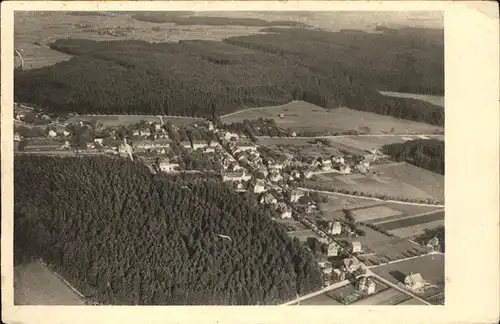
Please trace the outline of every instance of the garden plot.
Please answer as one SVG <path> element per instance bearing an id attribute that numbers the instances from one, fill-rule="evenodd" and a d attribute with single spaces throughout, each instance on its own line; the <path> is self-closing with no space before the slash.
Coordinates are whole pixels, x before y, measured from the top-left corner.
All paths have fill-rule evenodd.
<path id="1" fill-rule="evenodd" d="M 402 212 L 395 210 L 385 206 L 374 206 L 376 207 L 371 207 L 363 209 L 358 209 L 354 211 L 354 217 L 357 222 L 363 222 L 367 221 L 386 217 L 390 217 L 402 215 Z"/>

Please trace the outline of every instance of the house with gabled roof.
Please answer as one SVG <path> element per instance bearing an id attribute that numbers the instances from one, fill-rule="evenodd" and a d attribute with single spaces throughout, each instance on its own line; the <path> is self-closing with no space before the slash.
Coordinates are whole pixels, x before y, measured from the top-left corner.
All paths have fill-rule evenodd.
<path id="1" fill-rule="evenodd" d="M 424 281 L 420 273 L 410 273 L 409 275 L 405 277 L 404 282 L 406 288 L 413 290 L 417 290 L 423 287 L 424 283 Z"/>

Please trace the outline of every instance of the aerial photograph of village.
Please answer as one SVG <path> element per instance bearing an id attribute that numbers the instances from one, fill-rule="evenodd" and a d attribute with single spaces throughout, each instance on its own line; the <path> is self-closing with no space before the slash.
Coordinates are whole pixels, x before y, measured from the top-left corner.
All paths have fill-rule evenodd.
<path id="1" fill-rule="evenodd" d="M 272 305 L 295 306 L 320 305 L 445 305 L 444 101 L 444 20 L 442 12 L 428 12 L 198 11 L 15 11 L 14 20 L 14 305 Z"/>

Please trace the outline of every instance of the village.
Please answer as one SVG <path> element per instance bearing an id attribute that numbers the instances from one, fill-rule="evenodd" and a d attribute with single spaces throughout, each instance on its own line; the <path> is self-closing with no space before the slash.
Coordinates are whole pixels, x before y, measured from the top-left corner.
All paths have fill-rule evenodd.
<path id="1" fill-rule="evenodd" d="M 371 167 L 384 162 L 384 156 L 375 148 L 362 155 L 327 155 L 315 157 L 306 162 L 291 154 L 281 154 L 254 141 L 245 134 L 228 131 L 224 124 L 216 126 L 211 120 L 196 121 L 190 124 L 177 125 L 160 117 L 150 118 L 128 125 L 105 126 L 100 123 L 78 120 L 77 116 L 65 121 L 42 113 L 29 112 L 38 122 L 34 123 L 33 118 L 26 120 L 22 109 L 15 109 L 15 120 L 24 132 L 29 131 L 28 124 L 42 125 L 43 133 L 31 134 L 27 137 L 17 131 L 14 137 L 16 154 L 40 154 L 62 156 L 89 155 L 103 154 L 142 162 L 154 173 L 205 172 L 215 174 L 236 191 L 253 195 L 258 202 L 275 211 L 275 221 L 282 224 L 292 238 L 300 240 L 302 244 L 312 251 L 323 274 L 324 291 L 335 292 L 349 287 L 348 291 L 330 297 L 342 304 L 356 303 L 373 295 L 379 296 L 384 290 L 392 289 L 411 299 L 427 304 L 431 303 L 421 296 L 430 295 L 422 292 L 428 285 L 420 273 L 411 271 L 405 272 L 398 282 L 391 282 L 370 269 L 395 262 L 438 253 L 440 243 L 437 237 L 433 237 L 422 245 L 402 239 L 393 244 L 403 246 L 410 253 L 367 264 L 368 256 L 379 253 L 376 249 L 362 245 L 378 228 L 355 220 L 347 209 L 340 218 L 325 218 L 322 206 L 329 200 L 328 196 L 304 187 L 304 182 L 324 173 L 336 173 L 340 175 L 358 174 L 362 176 L 370 173 L 377 174 Z M 295 304 L 308 299 L 302 296 L 287 304 Z"/>

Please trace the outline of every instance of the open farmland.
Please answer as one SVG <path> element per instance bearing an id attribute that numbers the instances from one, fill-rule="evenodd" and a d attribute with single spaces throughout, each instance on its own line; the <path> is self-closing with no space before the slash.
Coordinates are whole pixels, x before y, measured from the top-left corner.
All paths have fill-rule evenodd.
<path id="1" fill-rule="evenodd" d="M 402 135 L 400 136 L 341 136 L 329 137 L 330 142 L 334 145 L 337 144 L 341 144 L 361 150 L 372 150 L 373 148 L 380 149 L 385 145 L 397 143 L 403 143 L 409 140 L 414 140 L 421 139 L 417 136 L 413 135 Z M 426 137 L 439 140 L 444 140 L 444 135 L 438 135 L 426 134 Z"/>
<path id="2" fill-rule="evenodd" d="M 392 237 L 364 225 L 358 225 L 357 228 L 365 232 L 365 235 L 357 237 L 347 237 L 343 240 L 347 242 L 357 241 L 361 243 L 362 249 L 362 253 L 358 255 L 358 258 L 364 262 L 368 266 L 372 266 L 382 264 L 393 261 L 421 255 L 427 253 L 427 249 L 424 247 L 413 243 L 408 240 L 397 237 Z"/>
<path id="3" fill-rule="evenodd" d="M 444 176 L 440 174 L 423 169 L 408 163 L 400 163 L 396 164 L 374 166 L 373 169 L 380 172 L 380 175 L 394 179 L 402 183 L 406 183 L 424 192 L 429 196 L 440 201 L 444 201 Z"/>
<path id="4" fill-rule="evenodd" d="M 14 268 L 14 305 L 81 305 L 85 304 L 83 300 L 57 276 L 45 266 L 37 262 L 32 262 Z"/>
<path id="5" fill-rule="evenodd" d="M 137 123 L 141 121 L 141 120 L 149 122 L 160 122 L 160 116 L 144 115 L 77 115 L 69 118 L 67 122 L 71 123 L 79 121 L 97 121 L 101 123 L 105 126 L 123 126 Z M 165 116 L 161 116 L 164 124 L 168 121 L 175 125 L 188 125 L 202 120 L 201 118 L 183 117 Z"/>
<path id="6" fill-rule="evenodd" d="M 412 298 L 397 289 L 389 288 L 363 299 L 361 299 L 351 304 L 352 305 L 395 305 L 399 304 L 404 301 L 411 299 Z"/>
<path id="7" fill-rule="evenodd" d="M 444 109 L 444 96 L 425 95 L 395 92 L 380 91 L 382 92 L 379 92 L 383 95 L 387 96 L 403 98 L 408 98 L 420 100 L 425 101 L 432 104 L 443 107 Z"/>
<path id="8" fill-rule="evenodd" d="M 362 177 L 360 174 L 340 175 L 335 172 L 327 173 L 323 173 L 314 180 L 306 180 L 306 186 L 320 190 L 331 191 L 337 189 L 341 189 L 364 194 L 371 194 L 372 196 L 381 195 L 394 199 L 418 199 L 420 200 L 433 199 L 440 201 L 444 201 L 444 178 L 443 176 L 421 168 L 403 162 L 386 165 L 378 165 L 372 166 L 371 171 L 379 171 L 379 175 L 368 174 Z"/>
<path id="9" fill-rule="evenodd" d="M 304 300 L 299 303 L 293 305 L 299 306 L 301 305 L 305 306 L 322 305 L 330 306 L 337 305 L 343 305 L 343 304 L 335 300 L 334 298 L 330 297 L 328 293 L 325 293 L 318 295 Z"/>
<path id="10" fill-rule="evenodd" d="M 365 131 L 370 134 L 381 134 L 393 131 L 394 133 L 403 134 L 429 134 L 437 130 L 442 130 L 441 127 L 391 117 L 368 112 L 354 110 L 347 108 L 326 109 L 312 104 L 301 101 L 294 101 L 284 105 L 268 107 L 254 108 L 244 110 L 227 115 L 222 117 L 222 122 L 227 123 L 239 122 L 245 119 L 273 118 L 280 127 L 296 130 L 305 130 L 321 132 L 342 132 L 352 130 L 356 130 Z M 279 114 L 284 114 L 283 118 L 279 118 Z"/>
<path id="11" fill-rule="evenodd" d="M 439 220 L 444 220 L 444 211 L 437 211 L 439 212 L 430 213 L 423 215 L 418 215 L 397 220 L 383 223 L 378 225 L 386 230 L 390 231 L 395 230 L 401 228 L 410 227 L 415 225 L 424 224 L 432 222 Z"/>
<path id="12" fill-rule="evenodd" d="M 424 233 L 426 229 L 433 229 L 444 225 L 445 223 L 444 219 L 440 219 L 438 220 L 432 221 L 425 223 L 418 224 L 410 226 L 398 228 L 393 230 L 390 230 L 390 233 L 399 237 L 411 237 L 419 235 Z"/>
<path id="13" fill-rule="evenodd" d="M 436 298 L 435 296 L 443 292 L 444 292 L 444 255 L 440 254 L 432 254 L 421 257 L 372 268 L 371 269 L 373 272 L 390 281 L 395 284 L 401 283 L 409 273 L 420 273 L 424 281 L 425 281 L 432 285 L 423 292 L 418 294 L 424 299 L 432 297 Z M 444 297 L 439 299 L 437 300 L 444 300 Z"/>
<path id="14" fill-rule="evenodd" d="M 181 40 L 214 40 L 219 41 L 225 38 L 245 35 L 258 34 L 261 26 L 218 26 L 200 25 L 180 26 L 173 23 L 159 24 L 141 21 L 132 18 L 130 13 L 103 13 L 99 15 L 74 15 L 68 12 L 49 12 L 30 13 L 16 12 L 15 17 L 15 48 L 19 50 L 25 62 L 25 69 L 31 69 L 50 65 L 70 59 L 72 56 L 50 49 L 47 45 L 57 39 L 63 39 L 68 37 L 101 41 L 133 39 L 131 40 L 142 40 L 150 42 L 177 42 Z M 108 32 L 118 29 L 116 33 Z"/>
<path id="15" fill-rule="evenodd" d="M 323 213 L 325 219 L 344 219 L 345 215 L 342 209 L 348 209 L 368 207 L 381 204 L 380 202 L 372 200 L 362 198 L 358 197 L 351 197 L 332 194 L 327 194 L 328 202 L 320 204 L 320 209 Z"/>

